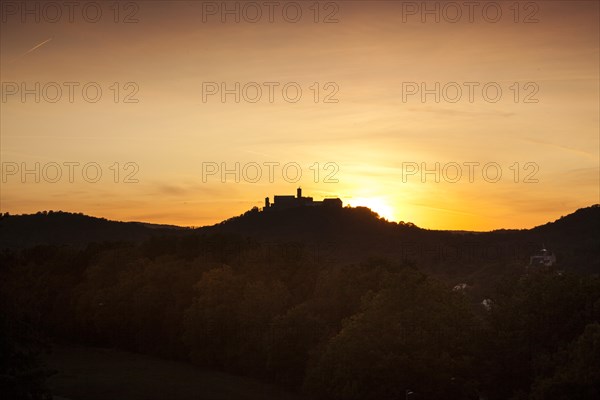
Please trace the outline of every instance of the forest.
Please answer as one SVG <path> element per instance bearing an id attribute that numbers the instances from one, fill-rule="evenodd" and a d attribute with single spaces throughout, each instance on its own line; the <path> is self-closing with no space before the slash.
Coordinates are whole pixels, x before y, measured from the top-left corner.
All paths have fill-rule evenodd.
<path id="1" fill-rule="evenodd" d="M 466 238 L 467 234 L 422 230 L 409 224 L 392 224 L 362 210 L 344 212 L 334 224 L 348 242 L 340 242 L 326 259 L 317 256 L 306 232 L 295 235 L 281 235 L 277 242 L 260 233 L 257 211 L 213 228 L 141 235 L 138 239 L 4 247 L 0 254 L 0 390 L 15 399 L 51 399 L 45 380 L 53 373 L 41 361 L 43 353 L 51 351 L 54 342 L 120 349 L 175 360 L 183 360 L 208 369 L 252 377 L 284 387 L 313 399 L 405 399 L 460 399 L 518 400 L 525 399 L 600 399 L 600 280 L 597 259 L 599 209 L 596 205 L 531 232 L 496 232 Z M 524 242 L 540 235 L 549 239 L 559 258 L 558 268 L 531 268 L 526 257 L 503 258 L 484 253 L 439 260 L 429 251 L 412 252 L 405 258 L 376 245 L 392 233 L 414 243 L 446 248 L 462 241 L 482 245 Z M 359 242 L 378 249 L 379 257 L 354 245 Z M 17 216 L 3 216 L 0 224 Z M 252 235 L 239 226 L 251 227 Z M 351 230 L 340 228 L 345 222 Z"/>

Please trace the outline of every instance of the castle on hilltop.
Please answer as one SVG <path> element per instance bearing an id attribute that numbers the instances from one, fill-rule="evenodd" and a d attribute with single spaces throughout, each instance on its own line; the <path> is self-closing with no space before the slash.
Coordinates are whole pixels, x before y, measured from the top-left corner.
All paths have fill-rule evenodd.
<path id="1" fill-rule="evenodd" d="M 336 208 L 342 208 L 343 204 L 340 198 L 326 198 L 321 201 L 314 201 L 312 197 L 302 197 L 302 188 L 297 188 L 297 196 L 289 195 L 275 195 L 273 204 L 267 196 L 265 199 L 265 203 L 263 211 L 274 209 L 279 210 L 300 207 L 313 207 L 318 206 Z"/>

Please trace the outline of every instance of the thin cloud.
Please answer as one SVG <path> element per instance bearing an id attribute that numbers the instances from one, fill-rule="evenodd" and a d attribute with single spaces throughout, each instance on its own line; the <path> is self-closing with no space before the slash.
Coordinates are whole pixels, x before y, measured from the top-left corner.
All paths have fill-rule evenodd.
<path id="1" fill-rule="evenodd" d="M 532 138 L 524 138 L 520 141 L 541 145 L 548 146 L 582 155 L 594 159 L 594 155 L 588 151 L 582 150 L 564 145 L 560 144 L 553 143 L 548 141 L 540 140 Z"/>

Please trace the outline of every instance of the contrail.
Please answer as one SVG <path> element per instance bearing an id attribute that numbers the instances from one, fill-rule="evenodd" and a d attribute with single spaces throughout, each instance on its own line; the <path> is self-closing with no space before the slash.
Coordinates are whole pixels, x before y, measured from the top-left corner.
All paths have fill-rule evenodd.
<path id="1" fill-rule="evenodd" d="M 21 55 L 23 56 L 30 53 L 40 47 L 52 40 L 53 39 L 52 37 L 44 41 L 33 47 Z"/>
<path id="2" fill-rule="evenodd" d="M 18 56 L 14 59 L 11 62 L 11 63 L 16 61 L 17 60 L 34 51 L 47 43 L 53 39 L 53 37 L 49 38 L 36 45 L 22 54 Z"/>

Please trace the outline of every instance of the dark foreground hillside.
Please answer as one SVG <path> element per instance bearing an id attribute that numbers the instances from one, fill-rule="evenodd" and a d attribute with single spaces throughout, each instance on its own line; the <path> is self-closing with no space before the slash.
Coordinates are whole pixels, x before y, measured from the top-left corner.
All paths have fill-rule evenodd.
<path id="1" fill-rule="evenodd" d="M 600 280 L 598 272 L 598 206 L 594 206 L 533 230 L 463 233 L 422 230 L 409 224 L 394 224 L 378 219 L 366 209 L 340 209 L 338 214 L 308 214 L 298 209 L 267 224 L 257 211 L 211 228 L 155 235 L 138 241 L 106 241 L 84 245 L 40 245 L 22 249 L 3 249 L 0 254 L 0 392 L 16 399 L 44 398 L 54 387 L 53 382 L 95 395 L 95 389 L 79 383 L 88 379 L 90 384 L 105 379 L 93 372 L 95 356 L 81 356 L 79 371 L 90 371 L 73 381 L 43 365 L 44 355 L 56 343 L 121 350 L 190 363 L 202 369 L 252 378 L 313 399 L 358 400 L 436 399 L 542 400 L 593 399 L 600 397 Z M 529 256 L 541 243 L 556 253 L 557 263 L 549 266 L 529 266 Z M 132 371 L 141 384 L 147 379 L 160 380 L 172 372 Z M 108 398 L 129 398 L 128 388 L 116 383 Z M 173 392 L 171 399 L 185 399 L 185 382 L 179 381 L 180 396 Z"/>

